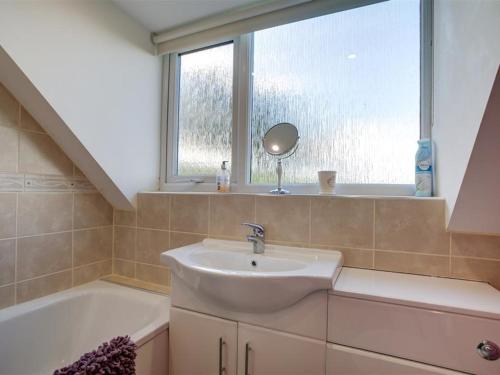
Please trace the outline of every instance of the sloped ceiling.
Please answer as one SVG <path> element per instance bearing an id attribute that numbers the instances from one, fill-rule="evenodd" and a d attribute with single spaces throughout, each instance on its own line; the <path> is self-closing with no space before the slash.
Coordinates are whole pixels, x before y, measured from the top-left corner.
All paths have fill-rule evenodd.
<path id="1" fill-rule="evenodd" d="M 479 128 L 490 92 L 500 61 L 500 44 L 497 39 L 500 34 L 500 1 L 481 0 L 464 1 L 434 0 L 433 52 L 433 117 L 432 138 L 436 145 L 436 181 L 437 195 L 446 199 L 447 207 L 447 225 L 451 218 Z"/>
<path id="2" fill-rule="evenodd" d="M 500 228 L 500 67 L 499 67 L 473 149 L 450 221 L 449 226 L 449 231 L 461 231 L 488 234 L 500 234 Z"/>
<path id="3" fill-rule="evenodd" d="M 0 2 L 0 78 L 7 88 L 14 94 L 90 180 L 116 208 L 131 209 L 136 193 L 144 189 L 157 189 L 159 172 L 160 101 L 161 95 L 161 60 L 154 55 L 149 32 L 109 1 L 12 1 Z"/>

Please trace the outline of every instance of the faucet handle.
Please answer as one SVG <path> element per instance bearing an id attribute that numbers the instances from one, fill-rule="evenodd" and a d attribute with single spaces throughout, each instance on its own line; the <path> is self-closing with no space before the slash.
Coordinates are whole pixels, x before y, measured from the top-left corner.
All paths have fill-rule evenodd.
<path id="1" fill-rule="evenodd" d="M 242 223 L 242 225 L 252 228 L 254 235 L 261 236 L 259 237 L 264 237 L 265 231 L 264 227 L 262 225 L 253 223 Z"/>

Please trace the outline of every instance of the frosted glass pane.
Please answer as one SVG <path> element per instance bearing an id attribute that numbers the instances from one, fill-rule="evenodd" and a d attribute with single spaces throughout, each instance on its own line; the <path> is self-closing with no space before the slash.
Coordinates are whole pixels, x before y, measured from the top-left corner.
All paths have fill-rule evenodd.
<path id="1" fill-rule="evenodd" d="M 284 161 L 284 183 L 308 183 L 317 181 L 317 170 L 338 170 L 338 183 L 382 183 L 391 184 L 414 183 L 414 159 L 420 126 L 420 17 L 418 0 L 394 0 L 265 30 L 254 33 L 254 54 L 252 122 L 252 183 L 274 183 L 276 161 L 262 149 L 261 139 L 267 129 L 277 122 L 290 122 L 298 127 L 301 139 L 297 153 Z"/>
<path id="2" fill-rule="evenodd" d="M 233 67 L 233 43 L 181 55 L 180 60 L 180 76 L 178 126 L 178 167 L 177 174 L 186 176 L 199 175 L 215 175 L 216 171 L 220 166 L 222 160 L 231 160 Z"/>

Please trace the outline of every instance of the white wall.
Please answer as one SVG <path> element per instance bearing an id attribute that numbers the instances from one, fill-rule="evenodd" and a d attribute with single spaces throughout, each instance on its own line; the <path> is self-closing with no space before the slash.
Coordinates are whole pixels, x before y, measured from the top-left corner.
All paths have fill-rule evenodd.
<path id="1" fill-rule="evenodd" d="M 500 60 L 500 0 L 435 0 L 434 13 L 434 125 L 432 131 L 433 138 L 436 144 L 436 168 L 437 178 L 436 182 L 438 195 L 446 198 L 448 208 L 447 219 L 451 216 L 474 143 Z"/>
<path id="2" fill-rule="evenodd" d="M 452 215 L 449 224 L 449 231 L 471 232 L 485 234 L 500 234 L 500 170 L 499 166 L 500 156 L 500 68 L 499 68 L 478 133 Z"/>
<path id="3" fill-rule="evenodd" d="M 107 0 L 76 0 L 68 1 L 44 0 L 6 1 L 0 1 L 0 45 L 35 87 L 81 144 L 82 150 L 75 150 L 77 143 L 73 142 L 70 147 L 61 133 L 60 124 L 55 125 L 37 118 L 39 121 L 90 179 L 114 205 L 120 208 L 130 208 L 135 194 L 141 189 L 156 189 L 159 172 L 159 156 L 161 69 L 160 59 L 154 55 L 149 32 Z M 109 177 L 108 181 L 98 176 L 99 168 Z M 32 114 L 36 117 L 44 117 L 39 108 Z M 16 96 L 16 89 L 11 81 L 8 86 Z M 30 103 L 23 103 L 30 111 Z"/>

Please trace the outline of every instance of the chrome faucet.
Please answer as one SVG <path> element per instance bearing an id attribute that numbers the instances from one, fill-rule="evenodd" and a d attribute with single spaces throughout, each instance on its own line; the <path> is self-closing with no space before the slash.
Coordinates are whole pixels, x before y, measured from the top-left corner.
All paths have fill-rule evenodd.
<path id="1" fill-rule="evenodd" d="M 264 253 L 265 247 L 265 231 L 263 226 L 258 224 L 250 223 L 243 223 L 242 225 L 250 227 L 253 231 L 252 235 L 247 235 L 247 241 L 252 242 L 253 246 L 253 252 L 256 254 L 260 254 Z"/>

